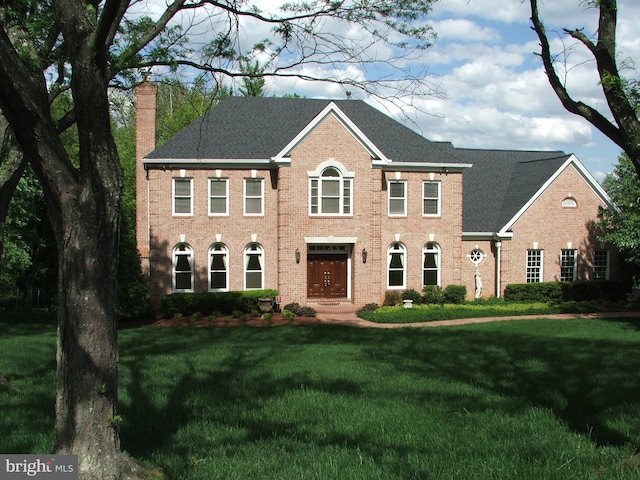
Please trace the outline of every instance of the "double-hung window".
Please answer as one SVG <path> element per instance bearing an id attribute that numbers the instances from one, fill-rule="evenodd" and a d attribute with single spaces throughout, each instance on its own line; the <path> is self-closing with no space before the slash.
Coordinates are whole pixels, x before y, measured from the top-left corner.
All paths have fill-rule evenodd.
<path id="1" fill-rule="evenodd" d="M 407 198 L 407 186 L 406 181 L 393 180 L 388 182 L 388 216 L 406 216 L 407 212 L 406 210 Z"/>
<path id="2" fill-rule="evenodd" d="M 423 207 L 422 212 L 423 216 L 436 217 L 441 215 L 441 183 L 436 181 L 423 181 Z"/>
<path id="3" fill-rule="evenodd" d="M 173 250 L 172 260 L 173 280 L 173 292 L 193 292 L 194 270 L 194 260 L 192 247 L 185 243 L 179 243 Z"/>
<path id="4" fill-rule="evenodd" d="M 572 281 L 576 280 L 577 260 L 577 251 L 573 249 L 561 249 L 560 264 L 560 281 Z"/>
<path id="5" fill-rule="evenodd" d="M 262 289 L 264 284 L 264 250 L 262 246 L 257 243 L 250 243 L 245 249 L 244 255 L 245 273 L 245 289 Z"/>
<path id="6" fill-rule="evenodd" d="M 264 209 L 264 182 L 262 178 L 247 178 L 244 182 L 244 215 L 251 216 L 263 215 Z"/>
<path id="7" fill-rule="evenodd" d="M 609 280 L 609 251 L 605 250 L 596 250 L 594 253 L 593 278 L 595 280 Z"/>
<path id="8" fill-rule="evenodd" d="M 210 247 L 209 254 L 209 291 L 228 291 L 228 248 L 223 243 L 217 242 Z"/>
<path id="9" fill-rule="evenodd" d="M 181 177 L 179 178 L 173 178 L 173 215 L 193 215 L 193 179 Z"/>
<path id="10" fill-rule="evenodd" d="M 388 248 L 388 278 L 387 287 L 390 289 L 400 289 L 405 288 L 406 272 L 406 248 L 401 242 L 395 242 Z"/>
<path id="11" fill-rule="evenodd" d="M 228 179 L 220 178 L 209 178 L 209 215 L 228 215 Z"/>
<path id="12" fill-rule="evenodd" d="M 309 186 L 310 190 L 309 194 L 310 202 L 309 206 L 311 215 L 352 215 L 352 179 L 344 176 L 337 167 L 329 167 L 324 169 L 318 177 L 311 177 Z"/>
<path id="13" fill-rule="evenodd" d="M 423 279 L 422 284 L 423 286 L 432 285 L 440 285 L 440 249 L 439 245 L 433 242 L 428 242 L 423 249 Z"/>
<path id="14" fill-rule="evenodd" d="M 526 281 L 528 283 L 537 283 L 542 282 L 543 276 L 543 250 L 535 249 L 527 250 Z"/>

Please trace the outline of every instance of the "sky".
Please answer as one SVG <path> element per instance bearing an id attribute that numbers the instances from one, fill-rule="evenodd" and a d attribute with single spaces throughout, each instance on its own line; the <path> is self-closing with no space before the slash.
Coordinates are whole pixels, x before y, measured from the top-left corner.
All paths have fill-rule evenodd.
<path id="1" fill-rule="evenodd" d="M 420 61 L 441 90 L 442 98 L 423 96 L 411 100 L 416 107 L 409 120 L 392 109 L 387 111 L 430 140 L 452 142 L 456 147 L 467 148 L 558 150 L 574 154 L 599 181 L 613 169 L 622 150 L 582 118 L 566 112 L 549 85 L 540 60 L 534 53 L 539 51 L 537 35 L 531 30 L 529 3 L 518 0 L 439 0 L 426 21 L 437 33 L 436 45 L 420 53 Z M 575 98 L 585 101 L 608 115 L 608 110 L 599 87 L 593 61 L 589 61 L 588 53 L 574 41 L 557 33 L 563 28 L 584 28 L 584 33 L 592 36 L 597 30 L 597 10 L 585 7 L 582 0 L 541 0 L 540 15 L 552 40 L 552 50 L 562 52 L 563 44 L 569 48 L 567 83 Z M 621 58 L 640 58 L 640 37 L 632 20 L 640 17 L 640 3 L 635 0 L 619 0 L 618 31 L 618 46 Z M 318 84 L 294 83 L 270 80 L 267 84 L 267 94 L 277 96 L 294 91 L 308 97 L 325 97 L 344 98 L 344 91 Z M 353 96 L 376 106 L 376 102 L 361 92 L 353 92 Z"/>
<path id="2" fill-rule="evenodd" d="M 382 101 L 361 91 L 352 91 L 352 98 L 363 100 L 404 123 L 430 140 L 452 142 L 455 147 L 470 148 L 534 150 L 558 150 L 575 154 L 596 179 L 601 181 L 616 165 L 621 149 L 583 119 L 566 111 L 551 89 L 539 58 L 539 42 L 530 24 L 529 0 L 439 0 L 423 22 L 434 29 L 438 37 L 431 48 L 414 52 L 412 61 L 402 59 L 408 68 L 427 72 L 431 83 L 438 87 L 438 95 L 414 95 L 398 101 Z M 566 66 L 566 81 L 571 96 L 596 108 L 606 116 L 610 115 L 602 94 L 594 62 L 584 47 L 561 32 L 563 28 L 580 29 L 588 36 L 594 38 L 598 21 L 598 9 L 588 7 L 589 0 L 539 0 L 540 17 L 545 24 L 554 53 L 567 52 L 561 59 Z M 631 64 L 627 59 L 640 59 L 640 39 L 634 19 L 640 18 L 640 2 L 636 0 L 618 0 L 617 50 L 619 64 Z M 268 77 L 264 94 L 274 96 L 295 93 L 308 98 L 346 99 L 346 88 L 314 82 Z M 252 45 L 269 35 L 269 27 L 248 21 L 241 26 L 237 41 L 244 47 Z M 189 33 L 193 36 L 201 35 L 203 41 L 219 28 L 214 15 L 205 14 L 196 19 Z M 358 39 L 358 25 L 326 23 L 324 28 L 345 38 Z M 144 5 L 145 13 L 156 17 L 166 6 L 164 0 L 148 0 L 137 5 Z M 275 11 L 284 0 L 250 0 L 264 12 Z M 368 77 L 374 67 L 363 65 L 350 65 L 349 72 Z M 382 59 L 392 51 L 378 45 L 372 55 Z M 330 66 L 315 66 L 314 74 L 322 76 Z M 226 22 L 228 17 L 220 16 L 217 21 Z M 412 108 L 400 108 L 400 102 Z M 629 69 L 630 76 L 638 73 Z"/>

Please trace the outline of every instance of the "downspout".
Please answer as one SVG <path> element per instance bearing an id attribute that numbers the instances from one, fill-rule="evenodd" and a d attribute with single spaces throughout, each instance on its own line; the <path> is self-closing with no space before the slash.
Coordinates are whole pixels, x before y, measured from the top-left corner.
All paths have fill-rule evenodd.
<path id="1" fill-rule="evenodd" d="M 496 272 L 495 276 L 496 280 L 495 291 L 496 289 L 496 298 L 501 298 L 501 245 L 502 241 L 495 240 L 496 256 Z"/>

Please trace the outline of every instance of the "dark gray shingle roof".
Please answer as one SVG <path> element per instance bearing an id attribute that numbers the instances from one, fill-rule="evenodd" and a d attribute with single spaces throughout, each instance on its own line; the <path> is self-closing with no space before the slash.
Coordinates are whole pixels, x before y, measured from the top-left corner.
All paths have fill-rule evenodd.
<path id="1" fill-rule="evenodd" d="M 157 159 L 268 159 L 279 153 L 332 101 L 351 120 L 384 155 L 395 161 L 447 163 L 456 162 L 451 144 L 430 141 L 417 133 L 362 101 L 354 100 L 332 100 L 288 98 L 242 97 L 228 97 L 199 119 L 195 121 L 151 153 L 146 158 Z"/>
<path id="2" fill-rule="evenodd" d="M 466 170 L 463 174 L 463 232 L 499 232 L 507 223 L 559 169 L 570 156 L 561 151 L 535 151 L 456 149 L 457 154 L 465 161 L 473 164 L 472 168 Z"/>

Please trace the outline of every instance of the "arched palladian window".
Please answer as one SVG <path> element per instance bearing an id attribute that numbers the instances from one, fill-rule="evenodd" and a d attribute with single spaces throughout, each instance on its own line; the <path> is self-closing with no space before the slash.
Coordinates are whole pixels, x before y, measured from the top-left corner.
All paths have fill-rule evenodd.
<path id="1" fill-rule="evenodd" d="M 310 215 L 352 215 L 352 182 L 353 172 L 344 172 L 337 162 L 333 161 L 329 161 L 323 163 L 315 172 L 309 172 L 309 209 Z"/>
<path id="2" fill-rule="evenodd" d="M 395 242 L 388 248 L 388 278 L 387 287 L 390 289 L 401 289 L 405 288 L 406 282 L 406 248 L 401 242 Z"/>
<path id="3" fill-rule="evenodd" d="M 209 250 L 209 291 L 228 291 L 228 273 L 228 248 L 223 243 L 217 242 L 212 245 Z"/>
<path id="4" fill-rule="evenodd" d="M 562 204 L 561 204 L 563 208 L 576 208 L 577 206 L 577 202 L 575 198 L 573 196 L 569 195 L 563 199 Z"/>
<path id="5" fill-rule="evenodd" d="M 430 285 L 440 285 L 441 281 L 441 253 L 439 245 L 433 242 L 428 242 L 423 249 L 423 277 L 422 284 L 423 286 Z"/>
<path id="6" fill-rule="evenodd" d="M 180 243 L 174 247 L 172 257 L 173 289 L 174 292 L 193 292 L 194 276 L 194 262 L 193 249 L 186 243 Z"/>
<path id="7" fill-rule="evenodd" d="M 244 274 L 245 278 L 245 289 L 262 289 L 264 285 L 264 250 L 262 246 L 256 242 L 252 242 L 245 248 L 244 255 L 244 260 L 245 270 Z"/>

